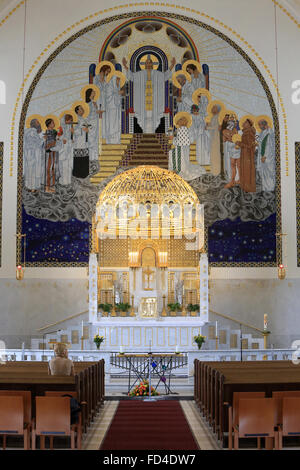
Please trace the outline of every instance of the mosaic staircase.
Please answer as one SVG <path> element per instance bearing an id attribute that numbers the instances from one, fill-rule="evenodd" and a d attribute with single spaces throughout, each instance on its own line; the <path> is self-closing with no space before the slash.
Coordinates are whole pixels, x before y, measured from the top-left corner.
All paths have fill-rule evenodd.
<path id="1" fill-rule="evenodd" d="M 102 151 L 99 157 L 100 171 L 91 177 L 90 181 L 94 184 L 98 184 L 103 180 L 115 174 L 116 170 L 120 167 L 135 167 L 141 165 L 155 165 L 168 170 L 168 158 L 169 144 L 168 137 L 163 134 L 122 134 L 120 144 L 110 144 L 102 143 Z M 196 144 L 191 144 L 190 149 L 190 162 L 197 165 L 196 150 Z M 205 169 L 209 172 L 209 167 Z"/>
<path id="2" fill-rule="evenodd" d="M 154 165 L 158 166 L 162 168 L 168 169 L 168 152 L 167 145 L 163 140 L 163 136 L 158 134 L 141 134 L 136 136 L 136 143 L 135 147 L 132 152 L 123 159 L 122 166 L 135 167 L 141 165 Z"/>
<path id="3" fill-rule="evenodd" d="M 122 160 L 133 139 L 134 135 L 130 134 L 122 134 L 120 144 L 110 144 L 102 143 L 102 151 L 99 157 L 100 169 L 99 173 L 92 176 L 90 180 L 92 184 L 99 184 L 103 180 L 113 175 L 114 175 Z"/>

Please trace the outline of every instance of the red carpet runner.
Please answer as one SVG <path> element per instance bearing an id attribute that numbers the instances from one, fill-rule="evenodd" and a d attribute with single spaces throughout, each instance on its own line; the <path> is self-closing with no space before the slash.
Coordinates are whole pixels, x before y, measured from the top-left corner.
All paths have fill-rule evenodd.
<path id="1" fill-rule="evenodd" d="M 120 402 L 114 417 L 99 450 L 197 450 L 199 449 L 180 405 L 179 401 L 166 401 L 146 402 L 133 400 L 129 401 L 125 400 Z"/>

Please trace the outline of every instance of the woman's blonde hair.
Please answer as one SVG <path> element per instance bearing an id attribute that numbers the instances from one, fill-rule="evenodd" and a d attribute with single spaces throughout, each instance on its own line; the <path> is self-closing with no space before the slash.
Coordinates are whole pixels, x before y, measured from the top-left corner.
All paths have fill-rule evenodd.
<path id="1" fill-rule="evenodd" d="M 66 357 L 66 355 L 67 349 L 66 344 L 62 343 L 56 343 L 54 347 L 54 352 L 56 356 L 61 357 Z"/>

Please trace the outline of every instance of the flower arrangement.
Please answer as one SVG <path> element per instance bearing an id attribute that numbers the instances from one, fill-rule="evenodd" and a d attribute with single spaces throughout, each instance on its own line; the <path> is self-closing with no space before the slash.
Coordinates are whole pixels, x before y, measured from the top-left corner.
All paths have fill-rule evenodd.
<path id="1" fill-rule="evenodd" d="M 201 349 L 202 344 L 205 342 L 206 337 L 201 335 L 202 334 L 197 334 L 199 335 L 194 336 L 194 342 L 198 345 L 198 349 Z"/>
<path id="2" fill-rule="evenodd" d="M 149 383 L 147 380 L 143 380 L 139 385 L 136 385 L 134 389 L 129 393 L 128 392 L 128 396 L 132 397 L 145 396 L 149 396 Z M 156 396 L 160 394 L 152 387 L 151 388 L 151 394 L 152 396 Z"/>
<path id="3" fill-rule="evenodd" d="M 93 340 L 96 345 L 97 349 L 99 349 L 101 344 L 105 339 L 103 336 L 99 336 L 98 334 L 94 336 L 94 340 Z"/>

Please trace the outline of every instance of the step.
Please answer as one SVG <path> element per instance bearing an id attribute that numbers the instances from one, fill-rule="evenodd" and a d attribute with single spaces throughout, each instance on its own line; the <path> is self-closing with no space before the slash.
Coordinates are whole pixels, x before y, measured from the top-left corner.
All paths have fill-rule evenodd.
<path id="1" fill-rule="evenodd" d="M 125 152 L 125 151 L 121 149 L 117 150 L 109 150 L 103 149 L 101 153 L 101 157 L 103 155 L 119 155 L 123 156 Z"/>
<path id="2" fill-rule="evenodd" d="M 104 151 L 109 150 L 124 150 L 128 147 L 126 146 L 128 145 L 120 143 L 122 144 L 102 144 L 102 148 Z"/>
<path id="3" fill-rule="evenodd" d="M 113 166 L 117 167 L 119 165 L 120 161 L 115 160 L 107 161 L 101 159 L 100 162 L 100 166 L 103 167 L 108 167 Z"/>

